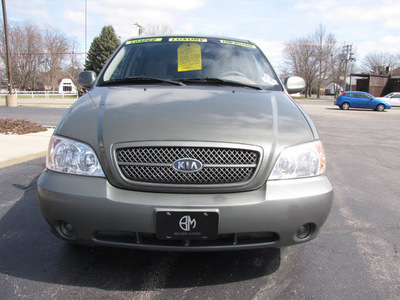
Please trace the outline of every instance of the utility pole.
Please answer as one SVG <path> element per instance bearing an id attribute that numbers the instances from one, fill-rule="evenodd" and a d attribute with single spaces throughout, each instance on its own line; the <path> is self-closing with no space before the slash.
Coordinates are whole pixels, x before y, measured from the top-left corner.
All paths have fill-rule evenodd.
<path id="1" fill-rule="evenodd" d="M 343 89 L 345 92 L 346 88 L 347 73 L 348 63 L 350 61 L 355 61 L 354 57 L 353 59 L 354 53 L 352 53 L 352 45 L 345 45 L 344 47 L 343 45 L 343 50 L 342 54 L 340 54 L 339 58 L 345 61 L 345 65 L 344 80 Z M 350 83 L 350 91 L 351 89 L 351 81 Z"/>
<path id="2" fill-rule="evenodd" d="M 5 0 L 2 0 L 3 19 L 4 23 L 5 40 L 6 52 L 7 60 L 8 80 L 9 95 L 6 96 L 6 105 L 8 106 L 15 107 L 17 106 L 16 95 L 12 95 L 13 89 L 12 83 L 11 68 L 11 64 L 9 48 L 8 29 L 6 6 Z"/>
<path id="3" fill-rule="evenodd" d="M 136 21 L 133 25 L 138 27 L 138 36 L 141 36 L 143 33 L 143 31 L 145 28 L 137 23 Z"/>

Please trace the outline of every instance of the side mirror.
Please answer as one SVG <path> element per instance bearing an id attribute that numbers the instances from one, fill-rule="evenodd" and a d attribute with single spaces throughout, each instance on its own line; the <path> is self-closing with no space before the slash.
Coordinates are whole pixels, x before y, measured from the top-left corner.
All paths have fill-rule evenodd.
<path id="1" fill-rule="evenodd" d="M 86 88 L 90 88 L 94 84 L 96 77 L 96 73 L 92 71 L 84 71 L 80 73 L 79 73 L 77 78 L 77 82 L 81 85 Z"/>
<path id="2" fill-rule="evenodd" d="M 284 83 L 285 87 L 289 94 L 292 94 L 302 92 L 305 88 L 306 85 L 304 79 L 300 77 L 296 76 L 290 76 L 286 78 Z"/>

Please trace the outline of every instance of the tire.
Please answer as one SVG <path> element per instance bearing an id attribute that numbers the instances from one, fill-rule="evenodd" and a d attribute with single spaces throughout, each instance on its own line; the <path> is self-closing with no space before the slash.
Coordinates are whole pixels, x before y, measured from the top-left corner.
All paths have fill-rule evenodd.
<path id="1" fill-rule="evenodd" d="M 339 107 L 343 110 L 348 110 L 350 108 L 350 104 L 347 102 L 345 102 Z"/>
<path id="2" fill-rule="evenodd" d="M 384 104 L 378 104 L 376 108 L 377 111 L 383 112 L 386 108 Z"/>

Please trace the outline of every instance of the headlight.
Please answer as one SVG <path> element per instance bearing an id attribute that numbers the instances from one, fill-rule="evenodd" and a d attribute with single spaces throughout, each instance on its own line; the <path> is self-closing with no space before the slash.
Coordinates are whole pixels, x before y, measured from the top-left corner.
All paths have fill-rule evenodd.
<path id="1" fill-rule="evenodd" d="M 324 150 L 321 141 L 315 141 L 313 142 L 294 146 L 286 148 L 281 152 L 277 161 L 268 180 L 288 179 L 308 177 L 320 175 L 324 173 L 326 169 L 325 161 L 326 161 Z"/>
<path id="2" fill-rule="evenodd" d="M 85 144 L 69 139 L 53 135 L 50 141 L 46 162 L 46 167 L 51 170 L 58 172 L 73 174 L 83 175 L 105 177 L 94 150 L 91 147 Z"/>

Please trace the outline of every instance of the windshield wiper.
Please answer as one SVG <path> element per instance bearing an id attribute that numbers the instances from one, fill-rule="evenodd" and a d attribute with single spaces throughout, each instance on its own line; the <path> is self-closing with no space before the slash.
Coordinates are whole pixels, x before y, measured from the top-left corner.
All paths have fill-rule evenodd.
<path id="1" fill-rule="evenodd" d="M 252 88 L 258 90 L 264 90 L 260 87 L 255 85 L 234 81 L 221 79 L 219 78 L 190 78 L 186 79 L 176 79 L 181 82 L 186 83 L 209 83 L 225 85 L 231 86 L 246 87 Z"/>
<path id="2" fill-rule="evenodd" d="M 137 76 L 133 77 L 129 77 L 117 79 L 114 79 L 102 82 L 97 85 L 101 86 L 112 85 L 116 84 L 135 83 L 141 84 L 142 83 L 167 83 L 173 85 L 179 86 L 183 86 L 184 85 L 182 82 L 178 81 L 171 80 L 153 77 L 145 76 Z"/>

